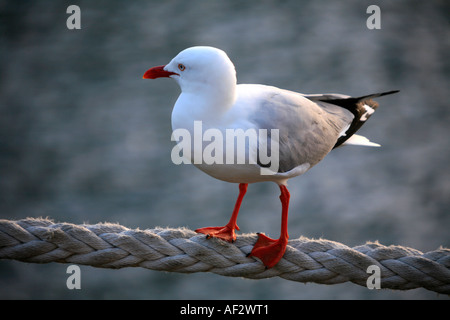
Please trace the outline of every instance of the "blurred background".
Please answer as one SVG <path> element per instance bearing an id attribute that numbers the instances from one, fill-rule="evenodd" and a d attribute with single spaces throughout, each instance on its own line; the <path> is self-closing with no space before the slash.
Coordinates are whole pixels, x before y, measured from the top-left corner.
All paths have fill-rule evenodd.
<path id="1" fill-rule="evenodd" d="M 58 222 L 83 223 L 116 222 L 130 228 L 181 227 L 192 228 L 225 224 L 228 220 L 238 193 L 238 186 L 216 180 L 189 165 L 174 166 L 169 155 L 172 149 L 170 118 L 172 107 L 179 93 L 177 84 L 169 79 L 143 80 L 142 75 L 150 67 L 167 63 L 180 51 L 193 45 L 211 45 L 225 50 L 235 64 L 239 83 L 262 83 L 305 93 L 331 92 L 356 95 L 399 89 L 401 93 L 377 99 L 381 106 L 360 133 L 381 144 L 382 148 L 347 147 L 336 150 L 306 174 L 290 181 L 291 202 L 289 232 L 292 239 L 302 236 L 338 241 L 352 247 L 370 241 L 411 247 L 425 252 L 450 246 L 450 142 L 450 108 L 448 104 L 450 77 L 450 30 L 449 25 L 450 3 L 444 0 L 420 1 L 405 0 L 391 1 L 208 1 L 204 0 L 144 1 L 93 0 L 75 1 L 0 1 L 0 218 L 16 220 L 28 217 L 49 217 Z M 406 291 L 372 290 L 349 283 L 332 286 L 292 282 L 277 278 L 256 281 L 204 273 L 187 275 L 134 268 L 111 270 L 81 266 L 81 290 L 67 290 L 66 264 L 39 265 L 3 260 L 0 264 L 0 299 L 419 299 L 444 299 L 448 298 L 423 289 Z M 278 238 L 281 212 L 278 187 L 273 182 L 250 185 L 238 222 L 242 232 L 262 232 Z M 71 3 L 81 7 L 81 30 L 68 30 L 66 9 Z M 368 30 L 366 8 L 373 3 L 381 8 L 381 30 Z"/>

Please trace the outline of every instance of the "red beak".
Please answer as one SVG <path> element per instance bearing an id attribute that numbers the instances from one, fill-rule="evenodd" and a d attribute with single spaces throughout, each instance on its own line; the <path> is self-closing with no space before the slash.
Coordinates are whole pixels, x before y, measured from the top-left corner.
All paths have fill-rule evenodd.
<path id="1" fill-rule="evenodd" d="M 159 66 L 151 68 L 144 73 L 143 78 L 144 79 L 154 79 L 162 77 L 169 77 L 172 75 L 178 75 L 177 73 L 166 71 L 164 69 L 165 65 L 161 65 L 163 66 Z"/>

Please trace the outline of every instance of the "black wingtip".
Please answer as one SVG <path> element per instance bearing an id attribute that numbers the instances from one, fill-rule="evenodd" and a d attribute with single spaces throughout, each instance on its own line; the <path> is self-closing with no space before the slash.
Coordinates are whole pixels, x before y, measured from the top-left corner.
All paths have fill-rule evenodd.
<path id="1" fill-rule="evenodd" d="M 400 90 L 391 90 L 393 91 L 389 91 L 378 93 L 372 94 L 359 97 L 354 98 L 350 98 L 348 99 L 352 99 L 356 101 L 362 101 L 362 100 L 375 98 L 388 95 L 393 94 L 400 92 Z"/>
<path id="2" fill-rule="evenodd" d="M 400 90 L 393 90 L 391 91 L 385 92 L 378 94 L 381 96 L 393 94 L 400 92 Z"/>
<path id="3" fill-rule="evenodd" d="M 346 109 L 354 114 L 354 118 L 349 129 L 346 131 L 344 136 L 339 137 L 339 138 L 333 149 L 338 147 L 341 145 L 355 133 L 359 130 L 359 129 L 366 121 L 360 121 L 363 114 L 366 114 L 367 110 L 363 108 L 363 104 L 367 104 L 374 110 L 378 108 L 378 103 L 371 99 L 375 98 L 400 92 L 400 90 L 393 90 L 357 97 L 353 97 L 341 99 L 326 100 L 322 100 L 322 101 L 334 104 Z M 366 120 L 368 118 L 366 115 Z"/>

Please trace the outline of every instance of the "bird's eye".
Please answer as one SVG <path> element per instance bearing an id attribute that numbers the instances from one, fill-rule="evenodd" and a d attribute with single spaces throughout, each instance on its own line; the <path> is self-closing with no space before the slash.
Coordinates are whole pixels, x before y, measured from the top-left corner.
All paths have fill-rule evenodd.
<path id="1" fill-rule="evenodd" d="M 185 70 L 185 66 L 182 64 L 178 64 L 178 68 L 180 71 L 184 71 Z"/>

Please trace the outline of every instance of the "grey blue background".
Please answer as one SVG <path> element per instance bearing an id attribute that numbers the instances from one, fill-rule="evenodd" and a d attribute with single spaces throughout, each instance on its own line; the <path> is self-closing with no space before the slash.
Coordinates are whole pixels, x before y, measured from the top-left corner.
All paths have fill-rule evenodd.
<path id="1" fill-rule="evenodd" d="M 177 84 L 169 79 L 143 80 L 142 75 L 148 68 L 166 63 L 182 49 L 196 45 L 211 45 L 225 50 L 235 64 L 239 83 L 263 83 L 305 93 L 331 92 L 358 95 L 397 89 L 401 93 L 379 99 L 380 107 L 360 133 L 381 144 L 382 148 L 346 147 L 333 151 L 326 159 L 303 176 L 290 180 L 291 204 L 289 231 L 291 238 L 303 236 L 329 239 L 353 246 L 376 240 L 385 245 L 396 244 L 427 251 L 450 246 L 449 94 L 450 62 L 449 1 L 418 1 L 208 1 L 204 0 L 182 1 L 12 1 L 0 0 L 0 218 L 13 220 L 29 217 L 49 217 L 58 222 L 84 223 L 115 222 L 131 228 L 172 227 L 184 226 L 192 229 L 212 225 L 222 225 L 228 221 L 238 192 L 238 186 L 215 180 L 189 165 L 175 166 L 169 157 L 172 149 L 170 119 L 172 107 L 179 93 Z M 441 295 L 421 289 L 408 291 L 372 290 L 349 283 L 333 286 L 297 283 L 277 278 L 258 281 L 207 274 L 175 274 L 135 268 L 112 270 L 81 266 L 82 290 L 72 291 L 66 288 L 66 264 L 39 265 L 3 260 L 0 264 L 0 299 L 419 299 L 447 299 Z M 274 183 L 250 185 L 237 222 L 243 232 L 262 232 L 278 238 L 280 222 L 279 190 Z M 68 30 L 66 9 L 71 3 L 81 7 L 81 30 Z M 381 30 L 368 30 L 366 8 L 372 4 L 381 7 Z"/>

